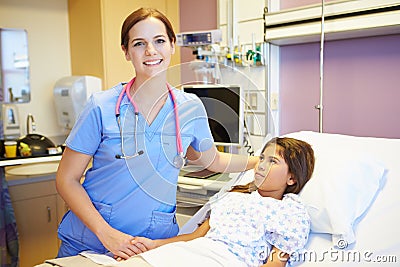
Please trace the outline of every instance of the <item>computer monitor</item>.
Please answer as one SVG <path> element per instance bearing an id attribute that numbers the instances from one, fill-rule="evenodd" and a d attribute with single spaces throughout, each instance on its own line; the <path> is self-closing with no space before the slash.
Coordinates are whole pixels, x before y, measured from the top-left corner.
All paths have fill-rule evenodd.
<path id="1" fill-rule="evenodd" d="M 183 92 L 192 93 L 198 96 L 204 105 L 208 116 L 209 125 L 216 145 L 235 146 L 242 146 L 243 142 L 244 109 L 242 94 L 242 88 L 238 85 L 213 85 L 204 84 L 200 85 L 186 85 L 182 86 Z"/>

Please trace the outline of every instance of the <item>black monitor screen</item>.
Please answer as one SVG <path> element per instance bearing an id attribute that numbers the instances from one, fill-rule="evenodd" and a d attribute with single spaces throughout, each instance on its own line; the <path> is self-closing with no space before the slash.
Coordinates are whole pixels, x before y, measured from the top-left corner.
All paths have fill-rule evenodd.
<path id="1" fill-rule="evenodd" d="M 184 92 L 196 94 L 201 100 L 205 107 L 208 117 L 209 124 L 215 143 L 223 145 L 242 145 L 243 113 L 241 103 L 241 89 L 238 85 L 233 86 L 221 85 L 193 85 L 187 86 L 187 85 L 183 87 Z"/>

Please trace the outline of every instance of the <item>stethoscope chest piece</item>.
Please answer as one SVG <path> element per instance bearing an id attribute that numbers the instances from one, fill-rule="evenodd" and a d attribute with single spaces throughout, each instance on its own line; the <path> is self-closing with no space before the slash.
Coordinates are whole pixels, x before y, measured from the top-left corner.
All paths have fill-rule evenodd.
<path id="1" fill-rule="evenodd" d="M 177 169 L 181 169 L 184 165 L 186 160 L 185 157 L 181 154 L 179 154 L 174 157 L 173 162 L 174 167 L 179 168 Z"/>

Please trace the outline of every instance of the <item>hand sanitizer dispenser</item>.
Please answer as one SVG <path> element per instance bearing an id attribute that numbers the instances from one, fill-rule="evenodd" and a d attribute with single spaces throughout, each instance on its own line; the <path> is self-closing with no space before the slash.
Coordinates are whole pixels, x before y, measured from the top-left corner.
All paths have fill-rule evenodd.
<path id="1" fill-rule="evenodd" d="M 67 76 L 69 77 L 64 77 L 58 80 L 55 84 L 53 94 L 54 92 L 54 97 L 57 116 L 58 124 L 63 127 L 67 129 L 72 129 L 80 112 L 82 111 L 85 104 L 90 95 L 95 92 L 101 91 L 101 79 L 93 76 Z"/>

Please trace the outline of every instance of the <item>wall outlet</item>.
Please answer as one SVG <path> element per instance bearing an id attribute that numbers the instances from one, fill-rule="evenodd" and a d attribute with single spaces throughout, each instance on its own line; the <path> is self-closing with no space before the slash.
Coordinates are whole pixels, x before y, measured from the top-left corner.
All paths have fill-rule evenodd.
<path id="1" fill-rule="evenodd" d="M 278 93 L 274 92 L 271 93 L 270 103 L 270 107 L 272 111 L 274 111 L 278 110 L 279 104 L 279 97 Z"/>

